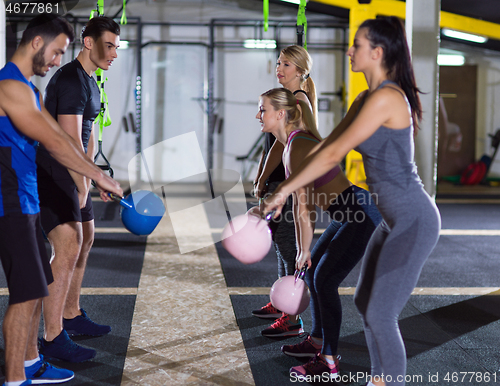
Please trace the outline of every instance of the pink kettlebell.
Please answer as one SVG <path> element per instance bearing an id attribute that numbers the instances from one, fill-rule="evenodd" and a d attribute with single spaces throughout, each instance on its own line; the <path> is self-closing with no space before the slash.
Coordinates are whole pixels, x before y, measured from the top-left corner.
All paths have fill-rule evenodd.
<path id="1" fill-rule="evenodd" d="M 263 259 L 268 253 L 271 247 L 272 241 L 271 233 L 267 221 L 263 219 L 259 216 L 251 215 L 247 213 L 236 217 L 225 226 L 222 233 L 222 245 L 231 255 L 244 264 L 250 264 L 255 263 Z"/>
<path id="2" fill-rule="evenodd" d="M 310 299 L 310 291 L 303 279 L 307 266 L 305 265 L 300 271 L 296 271 L 294 275 L 283 276 L 276 281 L 273 285 L 270 292 L 270 299 L 273 306 L 283 312 L 293 315 L 298 315 L 307 309 Z"/>

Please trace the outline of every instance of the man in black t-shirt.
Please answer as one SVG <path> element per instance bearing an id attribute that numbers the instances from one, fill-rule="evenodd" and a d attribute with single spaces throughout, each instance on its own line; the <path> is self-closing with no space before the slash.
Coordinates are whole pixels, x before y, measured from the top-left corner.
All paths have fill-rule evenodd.
<path id="1" fill-rule="evenodd" d="M 78 345 L 69 338 L 70 335 L 81 335 L 100 336 L 111 332 L 110 326 L 95 324 L 80 306 L 80 291 L 89 252 L 94 240 L 94 216 L 89 192 L 91 180 L 75 173 L 60 164 L 41 146 L 37 155 L 38 188 L 40 201 L 42 227 L 50 242 L 53 250 L 52 268 L 54 281 L 49 287 L 49 296 L 44 299 L 43 306 L 45 328 L 39 351 L 46 356 L 72 362 L 81 362 L 92 358 L 96 355 L 96 351 Z M 100 110 L 100 92 L 93 75 L 98 68 L 107 70 L 117 56 L 120 28 L 118 24 L 108 17 L 95 17 L 90 20 L 82 32 L 82 48 L 76 59 L 59 69 L 51 79 L 46 89 L 45 102 L 47 109 L 60 125 L 85 151 L 89 157 L 93 160 L 94 148 L 93 123 Z"/>

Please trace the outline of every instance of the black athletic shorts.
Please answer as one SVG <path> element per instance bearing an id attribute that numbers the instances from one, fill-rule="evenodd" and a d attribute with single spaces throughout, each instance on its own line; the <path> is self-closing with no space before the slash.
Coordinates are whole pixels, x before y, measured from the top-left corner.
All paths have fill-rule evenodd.
<path id="1" fill-rule="evenodd" d="M 41 227 L 39 214 L 32 215 L 20 214 L 6 214 L 0 218 L 0 257 L 8 284 L 9 292 L 9 305 L 49 296 L 47 286 L 54 281 Z"/>
<path id="2" fill-rule="evenodd" d="M 86 222 L 94 219 L 94 213 L 90 194 L 88 195 L 86 206 L 81 210 L 79 206 L 78 193 L 76 186 L 67 169 L 52 158 L 37 155 L 37 167 L 38 191 L 40 202 L 40 211 L 42 227 L 46 235 L 58 225 L 73 221 L 80 222 Z"/>

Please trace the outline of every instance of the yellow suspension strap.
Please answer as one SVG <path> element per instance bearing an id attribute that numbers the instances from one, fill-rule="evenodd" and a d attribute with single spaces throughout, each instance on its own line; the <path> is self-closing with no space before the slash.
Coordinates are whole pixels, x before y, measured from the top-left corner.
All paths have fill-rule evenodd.
<path id="1" fill-rule="evenodd" d="M 110 176 L 113 177 L 114 173 L 108 160 L 102 151 L 102 135 L 104 126 L 110 126 L 112 122 L 109 114 L 108 103 L 108 98 L 104 88 L 104 83 L 109 79 L 104 77 L 104 71 L 99 67 L 95 72 L 96 78 L 96 82 L 99 88 L 100 94 L 100 111 L 96 119 L 96 123 L 98 122 L 99 126 L 98 147 L 98 151 L 94 158 L 94 163 L 102 170 L 108 171 Z M 104 10 L 103 0 L 97 0 L 97 10 L 91 11 L 90 18 L 97 16 L 103 16 Z M 105 162 L 102 164 L 98 164 L 97 161 L 99 157 Z"/>
<path id="2" fill-rule="evenodd" d="M 297 30 L 297 45 L 303 46 L 307 51 L 306 33 L 307 35 L 307 21 L 305 13 L 306 3 L 307 0 L 300 0 L 297 17 L 297 22 L 296 26 Z"/>

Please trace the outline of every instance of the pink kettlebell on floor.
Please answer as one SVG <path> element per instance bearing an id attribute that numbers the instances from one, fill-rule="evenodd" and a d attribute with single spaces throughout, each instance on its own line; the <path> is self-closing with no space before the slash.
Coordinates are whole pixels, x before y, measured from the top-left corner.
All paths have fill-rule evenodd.
<path id="1" fill-rule="evenodd" d="M 298 315 L 307 309 L 310 299 L 310 291 L 303 279 L 307 268 L 306 264 L 300 271 L 296 271 L 294 275 L 283 276 L 276 281 L 273 285 L 270 292 L 270 299 L 273 306 L 283 312 L 293 315 Z"/>
<path id="2" fill-rule="evenodd" d="M 222 245 L 231 255 L 244 264 L 250 264 L 255 263 L 263 259 L 268 253 L 271 247 L 272 241 L 271 233 L 267 221 L 258 216 L 247 213 L 236 217 L 229 222 L 224 228 L 222 234 Z"/>

